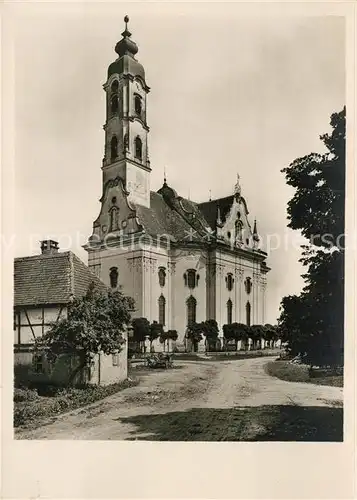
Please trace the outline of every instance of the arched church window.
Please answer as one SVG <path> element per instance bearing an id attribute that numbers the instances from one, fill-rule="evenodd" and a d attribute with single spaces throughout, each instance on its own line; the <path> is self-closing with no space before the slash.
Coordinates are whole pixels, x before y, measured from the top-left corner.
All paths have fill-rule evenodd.
<path id="1" fill-rule="evenodd" d="M 232 324 L 232 315 L 233 305 L 231 300 L 229 299 L 227 302 L 227 324 Z"/>
<path id="2" fill-rule="evenodd" d="M 247 326 L 251 326 L 251 305 L 249 301 L 246 304 L 246 324 Z"/>
<path id="3" fill-rule="evenodd" d="M 165 326 L 165 317 L 166 301 L 164 296 L 162 295 L 161 295 L 158 300 L 159 314 L 159 321 L 157 322 L 163 326 Z"/>
<path id="4" fill-rule="evenodd" d="M 119 104 L 118 96 L 117 95 L 113 95 L 111 98 L 111 107 L 110 105 L 111 113 L 113 114 L 118 112 Z"/>
<path id="5" fill-rule="evenodd" d="M 135 139 L 135 157 L 141 160 L 142 158 L 142 142 L 139 136 L 138 135 Z"/>
<path id="6" fill-rule="evenodd" d="M 235 239 L 239 241 L 242 241 L 242 239 L 243 225 L 241 220 L 236 220 L 235 225 Z"/>
<path id="7" fill-rule="evenodd" d="M 251 293 L 252 285 L 251 278 L 249 277 L 247 277 L 245 281 L 245 285 L 246 293 L 249 294 Z"/>
<path id="8" fill-rule="evenodd" d="M 196 308 L 197 304 L 196 299 L 192 296 L 190 296 L 186 302 L 187 306 L 187 326 L 189 327 L 196 323 Z"/>
<path id="9" fill-rule="evenodd" d="M 111 288 L 117 288 L 118 284 L 118 271 L 117 267 L 114 267 L 110 268 L 109 279 L 110 277 L 110 284 Z"/>
<path id="10" fill-rule="evenodd" d="M 118 92 L 118 89 L 119 85 L 118 80 L 114 80 L 111 85 L 111 92 L 114 93 Z"/>
<path id="11" fill-rule="evenodd" d="M 226 277 L 226 285 L 228 290 L 231 291 L 233 289 L 233 285 L 234 281 L 233 276 L 231 273 L 228 273 Z"/>
<path id="12" fill-rule="evenodd" d="M 112 207 L 110 210 L 109 214 L 110 218 L 109 230 L 110 232 L 117 231 L 119 227 L 118 221 L 118 217 L 119 211 L 117 207 Z"/>
<path id="13" fill-rule="evenodd" d="M 158 274 L 159 278 L 159 283 L 161 287 L 164 287 L 165 285 L 166 275 L 165 268 L 161 267 L 160 266 Z"/>
<path id="14" fill-rule="evenodd" d="M 135 95 L 134 102 L 134 106 L 136 115 L 141 116 L 142 110 L 142 99 L 139 95 Z"/>
<path id="15" fill-rule="evenodd" d="M 118 156 L 118 140 L 116 136 L 113 136 L 111 140 L 111 145 L 110 143 L 111 149 L 111 159 L 113 160 L 117 158 Z"/>
<path id="16" fill-rule="evenodd" d="M 189 269 L 187 272 L 187 284 L 190 289 L 191 289 L 195 288 L 196 284 L 196 270 L 192 269 Z"/>

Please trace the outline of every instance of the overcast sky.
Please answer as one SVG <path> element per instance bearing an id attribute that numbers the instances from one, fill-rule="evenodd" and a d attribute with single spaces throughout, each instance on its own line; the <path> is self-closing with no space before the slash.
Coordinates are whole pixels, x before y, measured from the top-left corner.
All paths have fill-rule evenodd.
<path id="1" fill-rule="evenodd" d="M 238 171 L 252 221 L 257 218 L 259 231 L 265 241 L 268 234 L 274 246 L 278 235 L 283 242 L 287 234 L 290 242 L 270 251 L 268 264 L 272 269 L 268 276 L 268 321 L 275 322 L 282 296 L 300 292 L 302 283 L 297 244 L 292 241 L 298 234 L 287 230 L 286 207 L 293 194 L 280 170 L 296 158 L 313 151 L 323 151 L 319 135 L 330 130 L 329 119 L 332 112 L 339 111 L 345 103 L 344 83 L 344 19 L 336 17 L 246 17 L 231 4 L 210 4 L 198 11 L 191 5 L 145 4 L 47 4 L 22 10 L 16 23 L 15 66 L 15 109 L 16 117 L 15 162 L 16 198 L 15 215 L 16 233 L 15 256 L 39 253 L 38 241 L 49 236 L 59 239 L 62 249 L 70 248 L 87 263 L 86 253 L 81 247 L 91 233 L 92 223 L 99 213 L 101 190 L 101 164 L 104 148 L 105 96 L 102 86 L 106 79 L 107 66 L 116 58 L 114 47 L 124 27 L 123 15 L 130 15 L 129 28 L 139 47 L 137 57 L 144 66 L 151 91 L 148 100 L 149 147 L 152 170 L 151 189 L 156 190 L 161 186 L 165 166 L 169 183 L 182 195 L 198 202 L 206 200 L 211 189 L 213 198 L 232 194 Z"/>

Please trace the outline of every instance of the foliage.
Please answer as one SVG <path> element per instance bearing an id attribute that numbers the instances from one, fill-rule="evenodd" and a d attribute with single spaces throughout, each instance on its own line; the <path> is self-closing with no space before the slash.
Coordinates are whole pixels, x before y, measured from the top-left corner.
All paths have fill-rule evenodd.
<path id="1" fill-rule="evenodd" d="M 202 327 L 202 323 L 195 323 L 193 324 L 187 328 L 186 334 L 186 338 L 190 339 L 194 344 L 196 344 L 201 341 L 203 337 L 202 336 L 203 331 Z"/>
<path id="2" fill-rule="evenodd" d="M 237 340 L 237 327 L 238 323 L 230 323 L 232 324 L 227 324 L 223 325 L 223 333 L 224 337 L 227 341 L 232 340 Z"/>
<path id="3" fill-rule="evenodd" d="M 151 331 L 150 327 L 150 323 L 146 318 L 142 317 L 138 318 L 136 318 L 132 320 L 133 335 L 133 340 L 137 342 L 143 342 L 147 336 L 150 336 Z"/>
<path id="4" fill-rule="evenodd" d="M 92 284 L 83 298 L 74 298 L 68 310 L 68 317 L 60 320 L 52 325 L 50 330 L 39 339 L 39 347 L 47 346 L 54 354 L 66 352 L 73 352 L 86 356 L 101 352 L 109 354 L 120 350 L 123 343 L 122 333 L 130 320 L 130 311 L 133 305 L 132 299 L 125 297 L 118 291 L 102 291 Z"/>
<path id="5" fill-rule="evenodd" d="M 163 343 L 167 340 L 172 339 L 170 340 L 176 341 L 178 337 L 178 335 L 177 330 L 169 330 L 167 331 L 162 331 L 162 333 L 160 335 L 160 342 Z"/>
<path id="6" fill-rule="evenodd" d="M 49 331 L 37 340 L 35 347 L 39 350 L 45 349 L 49 361 L 54 362 L 57 356 L 63 353 L 71 353 L 79 356 L 80 362 L 72 372 L 69 378 L 69 386 L 73 381 L 76 375 L 89 363 L 94 355 L 100 352 L 110 354 L 120 351 L 124 342 L 122 334 L 130 320 L 130 312 L 135 304 L 132 299 L 124 296 L 118 291 L 107 290 L 103 291 L 92 283 L 89 287 L 87 292 L 82 298 L 74 298 L 69 307 L 67 317 L 53 323 Z"/>
<path id="7" fill-rule="evenodd" d="M 14 391 L 14 402 L 33 401 L 39 398 L 37 391 L 32 389 L 27 389 L 15 388 Z"/>
<path id="8" fill-rule="evenodd" d="M 204 321 L 200 324 L 202 333 L 207 339 L 213 340 L 217 339 L 219 332 L 218 324 L 217 324 L 216 320 L 210 319 L 205 321 Z"/>
<path id="9" fill-rule="evenodd" d="M 309 239 L 308 244 L 302 246 L 302 264 L 308 269 L 303 276 L 305 285 L 301 294 L 282 298 L 281 313 L 279 320 L 279 328 L 283 341 L 287 342 L 288 350 L 293 354 L 304 353 L 311 364 L 328 365 L 337 365 L 343 363 L 344 283 L 344 211 L 345 189 L 345 109 L 331 116 L 332 133 L 320 137 L 328 151 L 323 154 L 311 154 L 296 160 L 288 167 L 283 170 L 288 184 L 296 189 L 294 196 L 288 205 L 289 228 L 301 230 L 302 235 Z"/>
<path id="10" fill-rule="evenodd" d="M 14 427 L 39 423 L 42 419 L 56 415 L 92 403 L 126 388 L 137 385 L 138 381 L 126 380 L 122 382 L 105 386 L 87 386 L 86 388 L 78 389 L 71 388 L 67 390 L 59 389 L 53 397 L 45 397 L 30 401 L 16 402 L 14 405 Z"/>
<path id="11" fill-rule="evenodd" d="M 277 341 L 280 337 L 280 333 L 278 327 L 274 325 L 269 324 L 265 324 L 264 327 L 264 339 L 267 341 Z"/>
<path id="12" fill-rule="evenodd" d="M 161 336 L 164 330 L 163 331 L 163 326 L 156 321 L 152 321 L 154 322 L 150 325 L 150 329 L 149 338 L 150 342 L 151 342 Z"/>
<path id="13" fill-rule="evenodd" d="M 237 334 L 237 340 L 241 340 L 245 341 L 249 338 L 250 334 L 250 327 L 247 325 L 242 323 L 238 323 L 236 324 Z"/>

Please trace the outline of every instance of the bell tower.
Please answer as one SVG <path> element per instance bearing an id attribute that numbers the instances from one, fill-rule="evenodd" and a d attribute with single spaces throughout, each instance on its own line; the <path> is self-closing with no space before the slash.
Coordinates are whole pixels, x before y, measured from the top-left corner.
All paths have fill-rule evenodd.
<path id="1" fill-rule="evenodd" d="M 132 39 L 128 26 L 129 17 L 124 16 L 125 28 L 122 34 L 122 39 L 115 45 L 115 51 L 119 56 L 108 68 L 107 80 L 103 87 L 106 93 L 106 122 L 104 126 L 105 136 L 105 147 L 102 170 L 103 174 L 103 194 L 108 181 L 120 177 L 125 188 L 129 193 L 128 197 L 131 202 L 150 207 L 150 163 L 148 153 L 148 136 L 149 128 L 147 124 L 147 98 L 150 88 L 146 85 L 144 68 L 135 57 L 138 51 L 138 47 Z"/>

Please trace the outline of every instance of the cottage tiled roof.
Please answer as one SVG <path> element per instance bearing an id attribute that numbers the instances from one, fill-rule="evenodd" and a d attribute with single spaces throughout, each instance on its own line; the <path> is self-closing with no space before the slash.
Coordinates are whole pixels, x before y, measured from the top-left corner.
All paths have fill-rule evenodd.
<path id="1" fill-rule="evenodd" d="M 23 306 L 53 304 L 65 304 L 69 302 L 72 296 L 79 297 L 83 296 L 87 292 L 89 285 L 93 282 L 103 290 L 107 288 L 73 252 L 68 251 L 44 255 L 40 255 L 16 258 L 14 264 L 14 306 Z"/>

